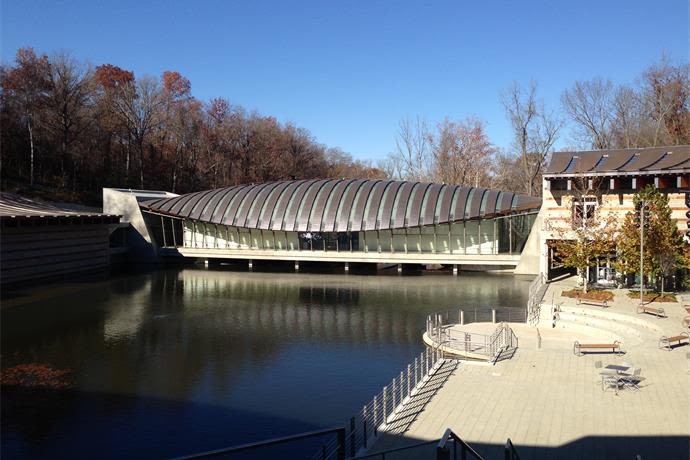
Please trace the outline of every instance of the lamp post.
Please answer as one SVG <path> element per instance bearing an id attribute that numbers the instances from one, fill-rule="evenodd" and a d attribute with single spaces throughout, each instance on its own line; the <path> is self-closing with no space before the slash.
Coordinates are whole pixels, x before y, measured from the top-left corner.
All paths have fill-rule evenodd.
<path id="1" fill-rule="evenodd" d="M 644 211 L 646 206 L 646 202 L 642 199 L 640 206 L 640 307 L 644 304 L 643 298 L 644 292 Z"/>

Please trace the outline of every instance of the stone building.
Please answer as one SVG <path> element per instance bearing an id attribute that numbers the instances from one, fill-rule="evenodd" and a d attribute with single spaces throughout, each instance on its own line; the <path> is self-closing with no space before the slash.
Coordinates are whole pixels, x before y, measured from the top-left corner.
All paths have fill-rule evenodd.
<path id="1" fill-rule="evenodd" d="M 690 208 L 690 146 L 671 146 L 650 148 L 569 152 L 555 152 L 543 176 L 543 203 L 538 217 L 540 234 L 540 272 L 554 276 L 561 271 L 550 244 L 555 239 L 568 238 L 568 234 L 556 229 L 591 218 L 596 210 L 602 215 L 609 215 L 622 222 L 627 212 L 634 211 L 633 195 L 649 184 L 668 196 L 673 218 L 682 234 L 689 236 Z M 610 258 L 589 272 L 590 281 L 613 282 L 615 275 Z"/>

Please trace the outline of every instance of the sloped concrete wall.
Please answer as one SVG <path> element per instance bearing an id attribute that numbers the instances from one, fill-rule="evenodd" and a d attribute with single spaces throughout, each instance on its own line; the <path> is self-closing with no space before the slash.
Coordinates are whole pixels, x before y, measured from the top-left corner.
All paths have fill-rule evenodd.
<path id="1" fill-rule="evenodd" d="M 157 261 L 157 254 L 156 250 L 140 209 L 136 193 L 132 191 L 117 189 L 103 188 L 103 212 L 107 214 L 113 214 L 122 216 L 121 222 L 125 222 L 131 225 L 127 238 L 127 245 L 129 249 L 128 262 L 143 263 L 152 263 Z"/>
<path id="2" fill-rule="evenodd" d="M 530 234 L 521 254 L 520 262 L 514 270 L 514 274 L 536 275 L 540 273 L 542 261 L 546 259 L 545 248 L 541 236 L 546 209 L 542 207 L 533 224 Z"/>

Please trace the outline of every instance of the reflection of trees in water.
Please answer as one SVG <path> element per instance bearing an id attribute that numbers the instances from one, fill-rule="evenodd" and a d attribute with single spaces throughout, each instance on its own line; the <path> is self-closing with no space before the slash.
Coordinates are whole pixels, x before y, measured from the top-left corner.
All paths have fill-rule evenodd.
<path id="1" fill-rule="evenodd" d="M 231 391 L 234 382 L 247 371 L 272 364 L 286 348 L 302 346 L 316 350 L 321 346 L 335 345 L 384 348 L 387 344 L 409 345 L 420 344 L 425 315 L 430 311 L 461 306 L 475 306 L 481 302 L 508 306 L 523 305 L 529 280 L 519 280 L 513 277 L 445 276 L 398 277 L 256 273 L 186 269 L 166 270 L 116 279 L 89 291 L 61 297 L 58 304 L 75 313 L 32 332 L 32 321 L 24 314 L 11 316 L 2 328 L 24 324 L 27 339 L 22 342 L 7 341 L 5 365 L 37 361 L 73 368 L 79 389 L 126 394 L 153 394 L 163 398 L 186 399 L 205 381 L 218 391 Z M 33 314 L 50 311 L 47 315 L 60 316 L 59 310 L 47 309 L 44 301 L 28 309 Z"/>

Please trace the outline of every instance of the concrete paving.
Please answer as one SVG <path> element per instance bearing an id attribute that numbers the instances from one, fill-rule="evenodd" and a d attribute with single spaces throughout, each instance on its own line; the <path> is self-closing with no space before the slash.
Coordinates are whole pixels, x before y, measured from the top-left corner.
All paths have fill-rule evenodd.
<path id="1" fill-rule="evenodd" d="M 638 453 L 645 459 L 661 458 L 690 459 L 690 363 L 686 355 L 690 350 L 690 346 L 681 346 L 669 352 L 658 348 L 660 335 L 676 335 L 683 330 L 680 319 L 687 314 L 679 304 L 661 304 L 670 317 L 663 319 L 636 313 L 637 301 L 626 297 L 624 291 L 615 291 L 615 299 L 607 310 L 595 306 L 577 305 L 574 299 L 562 298 L 559 293 L 574 286 L 571 279 L 549 285 L 545 298 L 561 304 L 561 317 L 554 328 L 549 305 L 543 307 L 539 330 L 542 337 L 541 348 L 537 348 L 536 328 L 526 325 L 513 325 L 521 344 L 513 358 L 494 365 L 461 363 L 408 427 L 405 433 L 381 437 L 375 447 L 378 451 L 420 441 L 438 439 L 448 427 L 474 447 L 486 458 L 503 458 L 503 446 L 509 437 L 515 445 L 522 459 L 570 458 L 633 459 Z M 601 380 L 594 362 L 599 360 L 605 365 L 627 362 L 641 368 L 644 380 L 639 391 L 627 388 L 615 393 L 613 389 L 602 391 Z M 573 352 L 573 342 L 576 338 L 582 342 L 621 339 L 625 355 L 589 354 L 577 357 Z M 492 331 L 495 324 L 465 325 L 477 332 Z M 423 458 L 418 450 L 406 456 L 403 451 L 391 458 Z"/>

